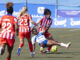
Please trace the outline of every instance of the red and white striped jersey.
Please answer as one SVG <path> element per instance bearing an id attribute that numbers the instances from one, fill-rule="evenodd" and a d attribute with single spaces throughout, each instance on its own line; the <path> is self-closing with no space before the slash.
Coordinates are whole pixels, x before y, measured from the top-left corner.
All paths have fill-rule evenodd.
<path id="1" fill-rule="evenodd" d="M 30 23 L 29 25 L 30 20 L 29 22 L 29 16 L 27 15 L 23 16 L 22 15 L 19 21 L 19 32 L 27 32 L 31 29 L 29 29 L 30 27 Z"/>
<path id="2" fill-rule="evenodd" d="M 15 24 L 17 24 L 17 20 L 14 16 L 10 15 L 6 15 L 2 16 L 2 17 L 0 21 L 1 29 L 1 37 L 3 38 L 12 39 L 14 37 L 15 31 Z"/>
<path id="3" fill-rule="evenodd" d="M 45 15 L 40 21 L 41 21 L 39 26 L 38 31 L 43 31 L 44 30 L 45 32 L 45 28 L 49 28 L 50 27 L 52 23 L 52 19 L 51 18 L 47 18 Z"/>

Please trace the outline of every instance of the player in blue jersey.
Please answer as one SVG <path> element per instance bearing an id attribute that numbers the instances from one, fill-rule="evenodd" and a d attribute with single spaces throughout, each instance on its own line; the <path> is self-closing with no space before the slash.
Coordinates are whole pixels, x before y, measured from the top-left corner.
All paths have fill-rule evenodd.
<path id="1" fill-rule="evenodd" d="M 33 50 L 35 50 L 35 43 L 37 42 L 41 48 L 49 47 L 50 46 L 55 45 L 62 46 L 68 48 L 70 47 L 71 43 L 70 42 L 66 44 L 64 43 L 58 42 L 54 40 L 47 40 L 45 37 L 43 32 L 37 32 L 37 29 L 33 28 L 32 31 L 33 35 L 34 34 L 36 35 L 32 37 Z"/>

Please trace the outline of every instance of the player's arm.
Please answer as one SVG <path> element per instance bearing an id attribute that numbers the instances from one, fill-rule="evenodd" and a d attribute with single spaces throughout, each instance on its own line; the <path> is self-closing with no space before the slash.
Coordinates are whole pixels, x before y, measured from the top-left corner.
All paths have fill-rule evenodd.
<path id="1" fill-rule="evenodd" d="M 19 31 L 19 21 L 18 21 L 16 30 L 17 34 L 18 37 Z"/>
<path id="2" fill-rule="evenodd" d="M 29 18 L 30 22 L 36 26 L 37 25 L 31 18 L 30 16 Z"/>
<path id="3" fill-rule="evenodd" d="M 31 40 L 32 42 L 33 48 L 33 52 L 35 52 L 35 46 L 36 42 L 35 37 L 34 35 Z"/>
<path id="4" fill-rule="evenodd" d="M 16 17 L 15 19 L 14 17 L 15 23 L 14 22 L 15 25 L 15 29 L 18 36 L 19 25 L 19 22 Z"/>
<path id="5" fill-rule="evenodd" d="M 42 19 L 40 20 L 36 23 L 38 27 L 39 22 L 40 24 L 43 19 Z M 35 25 L 32 27 L 35 28 L 37 26 Z"/>
<path id="6" fill-rule="evenodd" d="M 38 25 L 40 23 L 42 23 L 40 22 L 44 19 L 43 18 L 36 23 Z"/>

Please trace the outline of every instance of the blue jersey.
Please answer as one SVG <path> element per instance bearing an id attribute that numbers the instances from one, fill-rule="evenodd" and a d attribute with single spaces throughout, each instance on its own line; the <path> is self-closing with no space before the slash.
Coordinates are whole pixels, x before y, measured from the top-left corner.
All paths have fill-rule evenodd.
<path id="1" fill-rule="evenodd" d="M 35 44 L 37 41 L 39 44 L 46 40 L 45 36 L 43 36 L 45 35 L 39 32 L 38 34 L 32 37 L 32 44 Z"/>

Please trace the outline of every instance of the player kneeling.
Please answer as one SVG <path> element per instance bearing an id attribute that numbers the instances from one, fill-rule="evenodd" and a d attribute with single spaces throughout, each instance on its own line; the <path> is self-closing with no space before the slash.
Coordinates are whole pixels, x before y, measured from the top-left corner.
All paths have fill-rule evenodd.
<path id="1" fill-rule="evenodd" d="M 32 33 L 36 35 L 32 37 L 33 50 L 35 50 L 35 43 L 37 42 L 39 44 L 41 52 L 43 52 L 43 48 L 55 45 L 62 46 L 66 48 L 69 48 L 71 44 L 70 42 L 66 44 L 65 43 L 61 43 L 54 40 L 47 40 L 42 32 L 37 32 L 37 29 L 33 28 L 35 29 L 32 29 Z"/>

